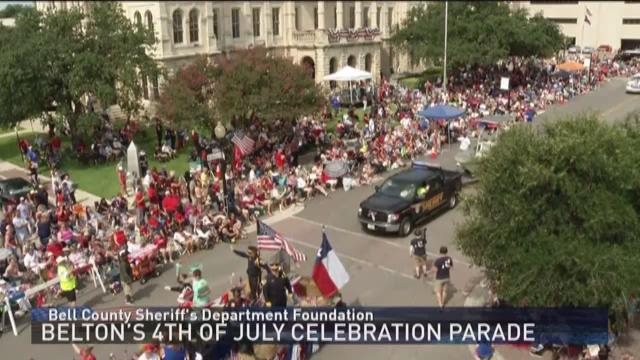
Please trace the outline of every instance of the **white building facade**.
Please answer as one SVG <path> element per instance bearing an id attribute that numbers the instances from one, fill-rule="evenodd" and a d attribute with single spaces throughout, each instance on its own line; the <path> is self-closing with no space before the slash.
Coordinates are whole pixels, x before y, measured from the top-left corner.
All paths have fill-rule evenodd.
<path id="1" fill-rule="evenodd" d="M 602 45 L 608 45 L 615 49 L 634 49 L 640 47 L 640 1 L 526 1 L 518 2 L 514 1 L 511 6 L 527 8 L 532 15 L 541 11 L 545 17 L 559 24 L 562 31 L 574 44 L 582 47 L 589 46 L 596 48 Z"/>
<path id="2" fill-rule="evenodd" d="M 271 49 L 278 55 L 291 58 L 295 63 L 303 64 L 319 83 L 325 75 L 334 72 L 346 65 L 371 72 L 376 80 L 382 75 L 413 71 L 411 62 L 406 55 L 394 50 L 389 41 L 394 30 L 400 27 L 410 8 L 417 2 L 405 1 L 121 1 L 122 6 L 127 16 L 134 22 L 139 22 L 155 31 L 157 42 L 153 55 L 161 64 L 171 71 L 186 65 L 198 55 L 219 56 L 237 49 L 261 46 Z M 87 1 L 36 1 L 36 7 L 43 11 L 80 6 L 88 9 Z M 150 97 L 157 96 L 157 80 L 148 83 Z"/>

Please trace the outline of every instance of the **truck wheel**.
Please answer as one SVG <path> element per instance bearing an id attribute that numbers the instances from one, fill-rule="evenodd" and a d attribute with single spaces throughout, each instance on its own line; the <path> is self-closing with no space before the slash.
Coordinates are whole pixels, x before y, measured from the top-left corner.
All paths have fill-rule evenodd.
<path id="1" fill-rule="evenodd" d="M 449 208 L 452 209 L 457 205 L 457 200 L 458 194 L 454 194 L 454 195 L 450 197 L 449 202 Z"/>
<path id="2" fill-rule="evenodd" d="M 409 235 L 411 232 L 413 226 L 410 219 L 406 218 L 400 223 L 399 234 L 401 237 L 405 237 Z"/>

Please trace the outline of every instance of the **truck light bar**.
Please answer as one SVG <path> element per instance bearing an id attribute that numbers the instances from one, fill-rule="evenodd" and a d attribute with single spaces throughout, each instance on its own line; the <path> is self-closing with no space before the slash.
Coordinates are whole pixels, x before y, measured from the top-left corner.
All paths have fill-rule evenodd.
<path id="1" fill-rule="evenodd" d="M 417 169 L 441 169 L 441 165 L 425 161 L 413 161 L 412 164 L 412 168 Z"/>

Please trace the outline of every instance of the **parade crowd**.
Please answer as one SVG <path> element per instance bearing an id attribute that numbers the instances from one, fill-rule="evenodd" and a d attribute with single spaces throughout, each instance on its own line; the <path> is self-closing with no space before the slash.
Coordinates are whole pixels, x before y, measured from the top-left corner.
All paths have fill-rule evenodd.
<path id="1" fill-rule="evenodd" d="M 207 156 L 225 144 L 213 136 L 171 129 L 160 121 L 156 122 L 157 147 L 153 156 L 158 159 L 170 158 L 182 147 L 192 152 L 190 170 L 183 174 L 149 166 L 145 153 L 139 154 L 140 174 L 128 173 L 121 162 L 115 168 L 122 189 L 114 197 L 87 204 L 76 201 L 75 186 L 70 176 L 55 168 L 64 159 L 60 136 L 51 128 L 49 134 L 30 145 L 25 139 L 19 143 L 34 184 L 33 190 L 14 204 L 4 203 L 0 229 L 2 238 L 0 264 L 0 301 L 7 297 L 17 312 L 27 312 L 30 307 L 62 303 L 75 304 L 79 280 L 90 278 L 94 267 L 114 295 L 123 290 L 126 304 L 134 304 L 131 287 L 134 282 L 152 276 L 162 263 L 172 263 L 195 252 L 213 248 L 222 241 L 233 244 L 246 237 L 246 227 L 263 217 L 318 196 L 329 196 L 340 187 L 347 191 L 354 186 L 370 184 L 379 173 L 407 165 L 415 158 L 426 155 L 437 157 L 444 142 L 475 135 L 477 121 L 487 116 L 511 113 L 514 122 L 531 122 L 551 105 L 564 103 L 573 97 L 594 90 L 609 78 L 639 71 L 638 65 L 605 61 L 595 64 L 590 71 L 558 76 L 552 61 L 515 59 L 494 66 L 465 68 L 452 73 L 444 90 L 441 80 L 425 83 L 420 89 L 409 89 L 383 80 L 375 87 L 361 84 L 364 101 L 363 117 L 356 116 L 356 109 L 351 107 L 338 121 L 333 132 L 328 125 L 340 108 L 341 99 L 336 95 L 320 114 L 310 114 L 292 123 L 283 121 L 270 124 L 255 120 L 239 140 L 230 141 L 235 157 L 228 165 Z M 259 249 L 250 246 L 248 251 L 234 251 L 248 262 L 247 281 L 239 284 L 221 298 L 208 293 L 206 282 L 198 269 L 178 277 L 178 284 L 166 288 L 180 294 L 187 306 L 205 306 L 221 302 L 229 306 L 284 304 L 291 299 L 281 293 L 293 293 L 287 275 L 277 261 L 268 264 L 260 260 Z M 98 136 L 93 144 L 74 144 L 75 151 L 90 163 L 120 160 L 137 130 L 135 125 L 129 123 L 119 129 L 106 117 L 95 130 Z M 464 116 L 449 122 L 420 118 L 417 113 L 424 107 L 444 103 L 464 109 Z M 42 159 L 52 168 L 50 185 L 39 184 L 38 173 Z M 143 349 L 139 359 L 159 359 L 160 346 L 150 344 Z M 27 297 L 28 289 L 58 278 L 59 283 Z M 166 354 L 187 350 L 163 346 L 164 359 L 179 359 Z M 500 90 L 500 79 L 509 73 L 510 91 Z M 83 359 L 91 359 L 91 350 L 77 348 Z M 301 160 L 308 149 L 313 149 L 310 162 Z M 269 275 L 263 282 L 262 269 Z"/>

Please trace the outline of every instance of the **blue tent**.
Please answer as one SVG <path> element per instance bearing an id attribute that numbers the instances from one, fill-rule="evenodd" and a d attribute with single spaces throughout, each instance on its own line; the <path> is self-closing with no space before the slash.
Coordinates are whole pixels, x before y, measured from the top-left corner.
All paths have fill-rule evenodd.
<path id="1" fill-rule="evenodd" d="M 460 117 L 464 114 L 464 110 L 446 105 L 437 105 L 429 108 L 426 107 L 417 113 L 418 116 L 429 119 L 443 119 L 448 120 Z"/>

